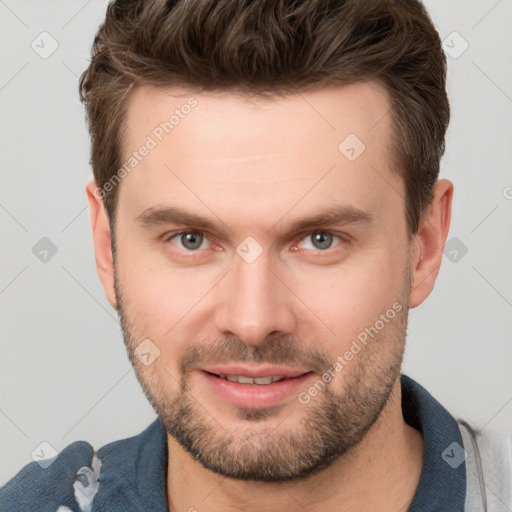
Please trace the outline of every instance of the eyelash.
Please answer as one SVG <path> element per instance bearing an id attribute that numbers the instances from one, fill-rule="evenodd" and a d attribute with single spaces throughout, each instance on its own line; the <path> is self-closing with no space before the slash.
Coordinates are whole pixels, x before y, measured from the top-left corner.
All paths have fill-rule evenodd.
<path id="1" fill-rule="evenodd" d="M 316 230 L 301 235 L 297 238 L 295 240 L 294 244 L 301 242 L 308 237 L 316 233 L 322 233 L 331 235 L 339 240 L 339 243 L 333 247 L 324 250 L 316 249 L 304 249 L 307 251 L 312 251 L 317 254 L 333 254 L 331 253 L 341 246 L 346 245 L 349 241 L 349 236 L 343 233 L 337 233 L 326 230 Z M 168 243 L 184 234 L 199 234 L 204 236 L 211 243 L 211 241 L 205 232 L 194 230 L 186 230 L 173 233 L 167 233 L 163 238 L 164 243 Z M 181 252 L 190 254 L 185 257 L 194 257 L 206 249 L 189 250 L 177 248 L 175 249 Z"/>

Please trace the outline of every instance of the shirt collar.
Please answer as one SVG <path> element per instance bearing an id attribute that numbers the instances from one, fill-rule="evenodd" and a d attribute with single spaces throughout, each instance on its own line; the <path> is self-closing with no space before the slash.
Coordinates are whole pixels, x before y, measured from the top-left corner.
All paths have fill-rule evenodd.
<path id="1" fill-rule="evenodd" d="M 425 389 L 411 378 L 405 375 L 401 375 L 402 403 L 402 410 L 405 421 L 411 426 L 421 431 L 424 439 L 424 456 L 421 477 L 414 498 L 407 512 L 463 512 L 466 492 L 466 469 L 462 438 L 456 421 L 444 407 Z"/>

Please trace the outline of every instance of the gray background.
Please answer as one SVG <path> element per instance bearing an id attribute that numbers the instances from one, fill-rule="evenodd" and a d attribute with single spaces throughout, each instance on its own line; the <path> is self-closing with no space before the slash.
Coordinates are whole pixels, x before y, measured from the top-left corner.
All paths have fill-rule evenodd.
<path id="1" fill-rule="evenodd" d="M 88 162 L 89 143 L 77 89 L 77 79 L 86 66 L 92 41 L 107 4 L 106 0 L 72 1 L 0 0 L 0 103 L 0 156 L 1 160 L 0 217 L 2 233 L 0 279 L 1 322 L 0 387 L 0 484 L 31 460 L 31 454 L 44 440 L 59 451 L 74 440 L 85 439 L 97 447 L 107 442 L 138 433 L 154 418 L 126 357 L 117 317 L 105 298 L 96 273 L 84 186 L 92 175 Z M 455 184 L 454 210 L 447 251 L 435 290 L 427 302 L 411 312 L 404 372 L 419 381 L 455 415 L 463 417 L 481 428 L 512 431 L 512 171 L 512 0 L 438 1 L 426 2 L 449 53 L 449 91 L 453 113 L 441 175 Z M 45 236 L 57 247 L 57 254 L 32 253 L 32 248 Z M 44 59 L 30 46 L 34 40 L 39 52 L 52 50 L 51 36 L 39 36 L 46 30 L 58 44 L 58 49 Z"/>

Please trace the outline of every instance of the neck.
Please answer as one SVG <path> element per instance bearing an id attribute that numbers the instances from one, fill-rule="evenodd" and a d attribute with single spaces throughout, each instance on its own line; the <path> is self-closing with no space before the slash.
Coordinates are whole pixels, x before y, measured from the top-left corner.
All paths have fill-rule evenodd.
<path id="1" fill-rule="evenodd" d="M 313 512 L 324 510 L 336 510 L 341 512 L 357 510 L 378 510 L 382 512 L 406 510 L 412 501 L 420 478 L 423 459 L 423 439 L 421 433 L 405 423 L 402 415 L 400 381 L 398 377 L 390 398 L 380 416 L 361 441 L 327 468 L 318 473 L 296 481 L 277 483 L 247 482 L 225 478 L 206 469 L 185 452 L 172 437 L 168 438 L 169 457 L 167 483 L 167 494 L 170 512 L 193 510 L 215 512 L 256 511 L 307 510 Z"/>

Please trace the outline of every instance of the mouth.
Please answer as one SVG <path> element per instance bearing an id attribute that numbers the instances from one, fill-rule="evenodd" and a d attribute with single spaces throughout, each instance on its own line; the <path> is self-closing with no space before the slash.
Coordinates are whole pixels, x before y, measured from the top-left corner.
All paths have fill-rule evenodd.
<path id="1" fill-rule="evenodd" d="M 199 370 L 199 374 L 214 394 L 221 399 L 237 407 L 254 408 L 271 407 L 282 403 L 297 395 L 301 387 L 314 375 L 312 371 L 273 366 L 265 367 L 240 367 L 232 366 L 220 368 L 206 368 Z"/>
<path id="2" fill-rule="evenodd" d="M 222 379 L 227 380 L 231 382 L 236 382 L 240 384 L 246 384 L 267 385 L 284 380 L 288 377 L 280 376 L 256 377 L 254 378 L 246 376 L 238 375 L 212 374 Z"/>

